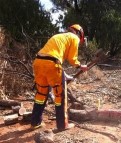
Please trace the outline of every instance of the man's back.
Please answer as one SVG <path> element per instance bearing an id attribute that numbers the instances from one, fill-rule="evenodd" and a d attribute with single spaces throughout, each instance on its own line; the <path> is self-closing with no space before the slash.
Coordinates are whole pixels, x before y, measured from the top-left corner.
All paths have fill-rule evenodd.
<path id="1" fill-rule="evenodd" d="M 70 60 L 69 58 L 70 58 L 69 56 L 70 54 L 75 52 L 75 50 L 78 50 L 79 40 L 78 36 L 77 36 L 74 34 L 70 32 L 65 33 L 57 34 L 51 37 L 45 45 L 39 52 L 39 54 L 47 54 L 54 57 L 58 58 L 60 60 L 61 64 L 65 59 Z"/>

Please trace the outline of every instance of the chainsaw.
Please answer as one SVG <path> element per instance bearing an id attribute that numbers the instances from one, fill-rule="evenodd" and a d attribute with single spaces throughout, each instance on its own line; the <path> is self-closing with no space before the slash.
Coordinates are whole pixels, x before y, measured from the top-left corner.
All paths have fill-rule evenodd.
<path id="1" fill-rule="evenodd" d="M 98 49 L 95 54 L 94 59 L 93 57 L 92 61 L 87 64 L 88 70 L 89 70 L 96 65 L 98 65 L 100 63 L 104 62 L 108 57 L 109 56 L 105 54 L 102 49 Z M 81 107 L 85 107 L 83 105 L 85 104 L 81 101 L 79 101 L 74 97 L 72 92 L 70 88 L 67 88 L 68 96 L 71 101 L 81 103 L 79 104 L 83 106 Z M 85 72 L 87 71 L 85 71 L 79 70 L 75 75 L 70 78 L 69 79 L 67 75 L 66 77 L 68 78 L 66 78 L 67 84 L 68 84 L 76 78 L 81 74 Z"/>
<path id="2" fill-rule="evenodd" d="M 107 59 L 107 55 L 103 52 L 103 49 L 98 49 L 95 54 L 94 59 L 93 57 L 92 61 L 87 64 L 87 69 L 89 70 L 94 66 L 100 63 L 105 61 Z M 68 84 L 72 81 L 73 81 L 73 79 L 77 78 L 79 75 L 87 71 L 80 70 L 74 75 L 73 76 L 72 80 L 68 80 L 67 79 L 67 84 Z"/>

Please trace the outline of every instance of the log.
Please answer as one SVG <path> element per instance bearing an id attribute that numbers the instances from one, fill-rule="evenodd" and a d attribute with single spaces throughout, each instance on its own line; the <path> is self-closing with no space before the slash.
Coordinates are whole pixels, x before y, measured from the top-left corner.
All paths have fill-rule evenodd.
<path id="1" fill-rule="evenodd" d="M 21 106 L 21 103 L 17 101 L 13 100 L 0 100 L 0 106 L 5 107 L 18 106 L 18 105 Z"/>
<path id="2" fill-rule="evenodd" d="M 8 125 L 13 124 L 18 122 L 18 116 L 19 118 L 18 114 L 14 114 L 10 115 L 4 116 L 4 121 L 5 125 Z"/>
<path id="3" fill-rule="evenodd" d="M 99 110 L 91 108 L 89 109 L 84 110 L 76 109 L 69 109 L 69 115 L 70 119 L 76 121 L 80 122 L 81 121 L 85 121 L 89 120 L 92 121 L 90 120 L 104 121 L 117 122 L 121 122 L 121 110 L 115 109 L 106 109 L 108 110 L 101 109 Z"/>
<path id="4" fill-rule="evenodd" d="M 26 109 L 23 107 L 22 106 L 19 110 L 19 115 L 21 115 L 21 116 L 25 114 L 26 113 Z"/>
<path id="5" fill-rule="evenodd" d="M 13 113 L 19 113 L 19 111 L 21 107 L 22 106 L 17 105 L 19 106 L 12 106 L 12 109 Z"/>
<path id="6" fill-rule="evenodd" d="M 96 118 L 97 118 L 97 114 L 96 109 L 91 108 L 93 109 L 83 110 L 69 109 L 69 116 L 70 120 L 79 121 L 79 122 L 82 121 L 87 121 L 92 120 Z"/>
<path id="7" fill-rule="evenodd" d="M 119 122 L 121 121 L 121 110 L 115 109 L 101 110 L 102 109 L 98 110 L 97 115 L 97 119 L 103 121 L 111 121 L 116 122 L 114 121 Z"/>
<path id="8" fill-rule="evenodd" d="M 23 115 L 23 121 L 31 121 L 31 118 L 32 112 L 28 112 L 26 111 Z"/>
<path id="9" fill-rule="evenodd" d="M 21 116 L 26 113 L 26 108 L 25 108 L 22 106 L 12 106 L 13 113 L 17 113 Z"/>

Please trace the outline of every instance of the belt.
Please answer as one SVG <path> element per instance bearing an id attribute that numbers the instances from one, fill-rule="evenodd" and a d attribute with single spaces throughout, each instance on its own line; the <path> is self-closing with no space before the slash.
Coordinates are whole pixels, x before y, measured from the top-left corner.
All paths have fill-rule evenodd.
<path id="1" fill-rule="evenodd" d="M 61 64 L 59 60 L 57 58 L 48 56 L 43 56 L 37 55 L 36 58 L 38 59 L 49 60 L 55 62 L 57 64 Z"/>

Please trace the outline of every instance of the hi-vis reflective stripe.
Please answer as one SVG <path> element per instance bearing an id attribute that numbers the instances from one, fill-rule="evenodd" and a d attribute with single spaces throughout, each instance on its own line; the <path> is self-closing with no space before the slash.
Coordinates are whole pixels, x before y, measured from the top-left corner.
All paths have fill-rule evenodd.
<path id="1" fill-rule="evenodd" d="M 35 99 L 35 103 L 40 104 L 44 104 L 45 101 L 43 100 L 44 101 L 36 100 Z"/>
<path id="2" fill-rule="evenodd" d="M 57 103 L 55 102 L 56 107 L 57 106 L 61 106 L 61 103 Z"/>

